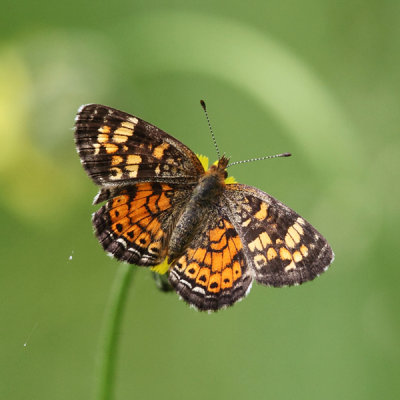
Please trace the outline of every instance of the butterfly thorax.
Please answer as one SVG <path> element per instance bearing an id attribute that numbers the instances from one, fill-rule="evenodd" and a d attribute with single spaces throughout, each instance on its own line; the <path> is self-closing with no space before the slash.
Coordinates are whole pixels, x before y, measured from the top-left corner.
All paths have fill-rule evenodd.
<path id="1" fill-rule="evenodd" d="M 191 200 L 196 203 L 200 204 L 204 203 L 208 203 L 211 201 L 219 200 L 218 199 L 224 188 L 225 184 L 224 182 L 227 175 L 225 162 L 221 164 L 221 160 L 227 160 L 224 158 L 222 158 L 217 165 L 212 165 L 206 173 L 200 178 L 198 183 L 193 192 Z"/>
<path id="2" fill-rule="evenodd" d="M 223 156 L 219 161 L 217 165 L 212 165 L 209 169 L 199 180 L 193 191 L 190 199 L 181 214 L 171 236 L 168 248 L 168 261 L 171 262 L 181 255 L 185 250 L 200 226 L 202 226 L 202 222 L 208 215 L 209 210 L 219 203 L 222 194 L 225 186 L 224 180 L 227 176 L 226 167 L 228 163 L 228 159 Z"/>

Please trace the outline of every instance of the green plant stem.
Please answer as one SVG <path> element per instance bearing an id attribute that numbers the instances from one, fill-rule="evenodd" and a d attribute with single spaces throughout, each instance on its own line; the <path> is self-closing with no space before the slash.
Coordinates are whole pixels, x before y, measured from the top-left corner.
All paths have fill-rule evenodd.
<path id="1" fill-rule="evenodd" d="M 115 279 L 112 286 L 107 306 L 105 312 L 102 327 L 100 333 L 96 364 L 95 391 L 95 400 L 111 400 L 113 395 L 115 372 L 115 368 L 118 350 L 118 336 L 122 318 L 125 303 L 131 279 L 133 273 L 133 269 L 131 265 L 121 263 L 118 267 Z"/>

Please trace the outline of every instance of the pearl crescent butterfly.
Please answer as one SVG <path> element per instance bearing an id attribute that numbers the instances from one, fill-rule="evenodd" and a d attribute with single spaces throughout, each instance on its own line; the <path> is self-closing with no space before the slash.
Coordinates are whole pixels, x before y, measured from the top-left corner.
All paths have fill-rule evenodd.
<path id="1" fill-rule="evenodd" d="M 268 194 L 254 187 L 226 181 L 229 159 L 223 156 L 206 171 L 199 158 L 184 144 L 155 126 L 127 113 L 102 105 L 91 104 L 80 107 L 75 122 L 75 143 L 83 166 L 89 176 L 100 189 L 92 204 L 106 203 L 93 216 L 92 220 L 97 238 L 106 252 L 119 260 L 142 266 L 153 267 L 165 262 L 169 284 L 187 303 L 200 310 L 215 311 L 234 304 L 248 293 L 254 280 L 263 285 L 278 287 L 296 285 L 313 279 L 325 271 L 334 258 L 332 250 L 325 238 L 310 224 L 295 212 Z"/>

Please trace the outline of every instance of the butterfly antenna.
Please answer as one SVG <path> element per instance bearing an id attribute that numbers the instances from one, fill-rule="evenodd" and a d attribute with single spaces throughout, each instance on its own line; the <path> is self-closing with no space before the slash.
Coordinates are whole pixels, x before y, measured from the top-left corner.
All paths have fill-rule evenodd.
<path id="1" fill-rule="evenodd" d="M 281 153 L 283 154 L 279 154 L 267 156 L 257 158 L 247 159 L 249 160 L 238 161 L 231 163 L 227 165 L 227 168 L 232 166 L 234 165 L 251 162 L 256 161 L 264 160 L 266 159 L 282 157 L 287 157 L 291 156 L 291 153 Z"/>
<path id="2" fill-rule="evenodd" d="M 214 145 L 216 149 L 217 154 L 219 159 L 221 158 L 218 146 L 213 132 L 211 124 L 209 118 L 208 114 L 204 100 L 200 100 L 200 103 L 205 113 L 208 124 L 211 134 Z"/>

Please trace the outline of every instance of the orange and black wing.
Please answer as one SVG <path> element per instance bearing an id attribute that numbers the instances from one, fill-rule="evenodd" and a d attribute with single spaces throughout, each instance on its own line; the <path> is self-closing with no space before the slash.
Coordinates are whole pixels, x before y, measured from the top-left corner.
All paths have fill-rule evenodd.
<path id="1" fill-rule="evenodd" d="M 92 218 L 96 236 L 106 252 L 118 259 L 132 264 L 153 266 L 161 263 L 166 256 L 168 243 L 171 232 L 178 214 L 192 192 L 190 187 L 186 189 L 181 185 L 176 189 L 173 184 L 157 183 L 140 183 L 121 190 L 117 196 L 110 200 L 95 213 Z"/>
<path id="2" fill-rule="evenodd" d="M 196 183 L 204 170 L 196 155 L 186 146 L 179 141 L 153 125 L 127 113 L 106 106 L 95 104 L 89 104 L 81 107 L 78 111 L 75 124 L 75 141 L 82 164 L 88 174 L 96 184 L 107 187 L 123 186 L 130 183 L 143 182 Z M 107 194 L 103 194 L 97 202 L 107 199 Z"/>
<path id="3" fill-rule="evenodd" d="M 252 276 L 261 284 L 278 287 L 299 284 L 313 279 L 326 270 L 333 260 L 334 255 L 330 246 L 326 240 L 314 227 L 295 212 L 280 202 L 259 189 L 250 186 L 239 184 L 226 185 L 224 196 L 233 225 L 236 229 L 243 245 L 243 250 L 248 258 Z"/>
<path id="4" fill-rule="evenodd" d="M 244 297 L 251 288 L 252 278 L 238 233 L 227 216 L 223 215 L 223 209 L 214 206 L 208 213 L 201 227 L 194 236 L 184 254 L 179 257 L 171 266 L 169 274 L 169 281 L 178 294 L 190 305 L 200 310 L 207 311 L 214 311 L 231 305 Z"/>

